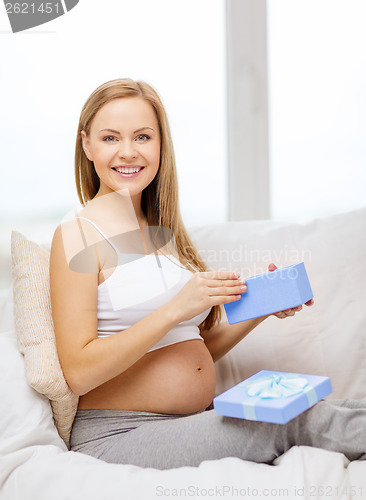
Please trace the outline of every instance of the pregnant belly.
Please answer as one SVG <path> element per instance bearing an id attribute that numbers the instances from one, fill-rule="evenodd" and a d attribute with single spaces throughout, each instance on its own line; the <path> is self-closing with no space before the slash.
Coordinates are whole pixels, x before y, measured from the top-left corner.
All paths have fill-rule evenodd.
<path id="1" fill-rule="evenodd" d="M 206 346 L 202 340 L 196 339 L 177 343 L 148 353 L 127 370 L 118 376 L 80 397 L 78 409 L 106 409 L 140 411 L 159 413 L 181 414 L 190 413 L 202 410 L 210 404 L 214 396 L 216 382 L 214 364 L 211 356 Z"/>

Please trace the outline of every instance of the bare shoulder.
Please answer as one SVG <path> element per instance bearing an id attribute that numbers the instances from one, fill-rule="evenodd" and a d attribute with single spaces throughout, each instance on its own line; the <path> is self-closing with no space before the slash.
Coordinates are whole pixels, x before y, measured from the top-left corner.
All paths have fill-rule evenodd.
<path id="1" fill-rule="evenodd" d="M 68 266 L 69 270 L 79 273 L 98 273 L 99 270 L 95 247 L 103 238 L 88 222 L 78 219 L 73 219 L 62 223 L 56 228 L 53 238 L 51 248 L 51 256 L 50 267 L 55 263 L 60 267 Z"/>

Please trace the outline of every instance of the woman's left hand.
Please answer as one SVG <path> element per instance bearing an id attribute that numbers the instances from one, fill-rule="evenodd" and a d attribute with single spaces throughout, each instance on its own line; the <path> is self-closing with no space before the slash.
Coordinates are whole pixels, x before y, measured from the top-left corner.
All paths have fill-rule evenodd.
<path id="1" fill-rule="evenodd" d="M 276 316 L 278 318 L 282 319 L 290 316 L 294 316 L 296 312 L 298 312 L 302 309 L 302 305 L 295 307 L 274 313 L 272 315 Z M 278 268 L 277 267 L 274 263 L 270 263 L 272 264 L 269 264 L 268 269 L 269 271 L 273 271 Z M 314 304 L 314 299 L 312 299 L 305 303 L 305 305 L 310 306 Z"/>

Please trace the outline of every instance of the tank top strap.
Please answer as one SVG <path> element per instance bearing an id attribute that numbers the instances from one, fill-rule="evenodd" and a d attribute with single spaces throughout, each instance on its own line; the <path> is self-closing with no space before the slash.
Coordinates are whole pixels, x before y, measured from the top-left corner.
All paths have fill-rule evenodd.
<path id="1" fill-rule="evenodd" d="M 120 253 L 118 249 L 107 236 L 93 221 L 89 219 L 84 217 L 79 216 L 75 218 L 78 219 L 82 219 L 87 221 L 94 226 L 97 231 L 104 237 L 113 248 L 116 251 L 117 255 L 120 255 Z"/>

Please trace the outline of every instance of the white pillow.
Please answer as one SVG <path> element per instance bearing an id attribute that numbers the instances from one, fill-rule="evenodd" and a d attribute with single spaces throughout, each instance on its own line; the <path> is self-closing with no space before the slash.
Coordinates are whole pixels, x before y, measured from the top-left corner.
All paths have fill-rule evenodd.
<path id="1" fill-rule="evenodd" d="M 67 452 L 67 448 L 59 435 L 54 424 L 52 410 L 48 399 L 40 394 L 29 386 L 25 374 L 24 359 L 17 347 L 17 339 L 14 331 L 0 332 L 0 399 L 1 403 L 0 422 L 0 455 L 14 452 L 29 446 L 42 445 L 54 445 Z"/>

